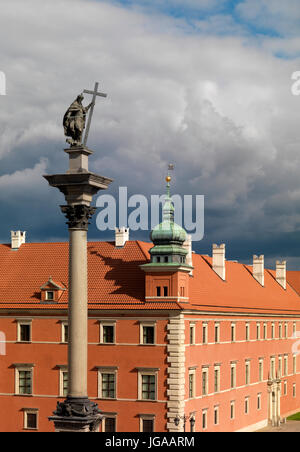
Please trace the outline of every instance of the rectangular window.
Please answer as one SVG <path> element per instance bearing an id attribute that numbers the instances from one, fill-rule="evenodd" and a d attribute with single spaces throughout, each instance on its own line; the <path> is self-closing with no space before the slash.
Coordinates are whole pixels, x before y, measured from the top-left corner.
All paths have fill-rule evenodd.
<path id="1" fill-rule="evenodd" d="M 214 425 L 218 425 L 219 423 L 219 407 L 214 407 Z"/>
<path id="2" fill-rule="evenodd" d="M 257 409 L 260 410 L 261 408 L 261 394 L 258 394 L 257 397 Z"/>
<path id="3" fill-rule="evenodd" d="M 219 343 L 220 341 L 220 326 L 217 322 L 215 325 L 215 343 Z"/>
<path id="4" fill-rule="evenodd" d="M 46 294 L 46 300 L 49 301 L 53 301 L 54 299 L 54 292 L 52 291 L 47 291 Z"/>
<path id="5" fill-rule="evenodd" d="M 275 357 L 271 358 L 270 363 L 270 373 L 271 379 L 274 379 L 275 377 L 275 358 L 273 358 Z"/>
<path id="6" fill-rule="evenodd" d="M 208 329 L 208 325 L 205 323 L 203 323 L 202 328 L 202 340 L 203 344 L 207 344 L 208 340 L 208 333 L 207 335 Z"/>
<path id="7" fill-rule="evenodd" d="M 260 323 L 257 323 L 256 326 L 256 340 L 260 340 Z"/>
<path id="8" fill-rule="evenodd" d="M 142 399 L 145 400 L 155 400 L 156 394 L 156 392 L 155 375 L 142 375 Z"/>
<path id="9" fill-rule="evenodd" d="M 195 376 L 194 372 L 190 372 L 192 373 L 189 373 L 189 398 L 194 398 L 195 396 Z"/>
<path id="10" fill-rule="evenodd" d="M 294 322 L 293 325 L 293 335 L 295 338 L 296 332 L 296 322 Z"/>
<path id="11" fill-rule="evenodd" d="M 283 324 L 279 323 L 279 339 L 282 339 L 282 325 Z"/>
<path id="12" fill-rule="evenodd" d="M 62 374 L 62 394 L 63 396 L 67 396 L 68 392 L 68 371 L 63 371 Z"/>
<path id="13" fill-rule="evenodd" d="M 249 412 L 249 399 L 247 396 L 245 399 L 244 406 L 245 414 L 248 414 Z"/>
<path id="14" fill-rule="evenodd" d="M 20 341 L 23 342 L 30 342 L 31 338 L 31 324 L 20 324 Z"/>
<path id="15" fill-rule="evenodd" d="M 283 383 L 284 389 L 284 395 L 287 395 L 287 381 L 284 381 L 284 385 Z"/>
<path id="16" fill-rule="evenodd" d="M 284 356 L 284 376 L 287 376 L 288 374 L 288 356 Z"/>
<path id="17" fill-rule="evenodd" d="M 38 430 L 38 410 L 28 409 L 24 409 L 24 429 Z"/>
<path id="18" fill-rule="evenodd" d="M 203 369 L 202 372 L 202 395 L 207 395 L 208 393 L 208 369 Z"/>
<path id="19" fill-rule="evenodd" d="M 114 343 L 114 326 L 112 325 L 103 325 L 103 343 Z"/>
<path id="20" fill-rule="evenodd" d="M 194 324 L 190 324 L 190 344 L 193 345 L 195 344 L 195 326 Z"/>
<path id="21" fill-rule="evenodd" d="M 288 325 L 289 324 L 285 323 L 284 328 L 284 334 L 286 340 L 288 337 Z"/>
<path id="22" fill-rule="evenodd" d="M 280 378 L 282 375 L 282 356 L 279 356 L 278 359 L 278 372 Z"/>
<path id="23" fill-rule="evenodd" d="M 272 323 L 271 328 L 271 339 L 274 339 L 275 337 L 275 325 L 276 324 Z"/>
<path id="24" fill-rule="evenodd" d="M 230 419 L 234 419 L 235 417 L 235 402 L 233 401 L 231 401 L 230 406 Z"/>
<path id="25" fill-rule="evenodd" d="M 203 410 L 202 413 L 202 428 L 205 429 L 207 428 L 207 410 Z"/>
<path id="26" fill-rule="evenodd" d="M 245 384 L 248 385 L 250 384 L 250 362 L 246 362 L 245 365 Z"/>
<path id="27" fill-rule="evenodd" d="M 156 293 L 157 297 L 161 297 L 161 288 L 162 287 L 158 286 L 156 288 Z"/>
<path id="28" fill-rule="evenodd" d="M 265 341 L 267 338 L 267 325 L 268 324 L 264 323 L 263 328 L 263 337 Z"/>
<path id="29" fill-rule="evenodd" d="M 218 367 L 217 366 L 214 370 L 214 392 L 219 392 L 220 390 L 220 368 Z"/>
<path id="30" fill-rule="evenodd" d="M 231 324 L 231 341 L 234 342 L 235 342 L 236 338 L 236 326 L 235 324 Z"/>
<path id="31" fill-rule="evenodd" d="M 259 381 L 262 382 L 263 380 L 263 361 L 261 358 L 259 361 Z"/>
<path id="32" fill-rule="evenodd" d="M 104 398 L 115 398 L 116 394 L 115 393 L 115 373 L 102 373 L 101 376 L 102 381 L 101 384 L 102 388 L 102 392 L 101 397 Z"/>
<path id="33" fill-rule="evenodd" d="M 110 433 L 116 432 L 116 421 L 115 417 L 105 417 L 104 422 L 104 431 Z"/>
<path id="34" fill-rule="evenodd" d="M 154 420 L 152 419 L 142 419 L 142 432 L 150 433 L 154 432 Z"/>
<path id="35" fill-rule="evenodd" d="M 297 357 L 295 354 L 293 357 L 293 373 L 296 374 L 297 372 Z"/>
<path id="36" fill-rule="evenodd" d="M 167 297 L 168 295 L 168 288 L 169 287 L 165 286 L 163 288 L 164 293 L 164 297 Z"/>
<path id="37" fill-rule="evenodd" d="M 293 387 L 293 397 L 296 397 L 296 385 L 294 382 Z"/>
<path id="38" fill-rule="evenodd" d="M 234 389 L 236 386 L 236 365 L 234 364 L 232 365 L 231 366 L 230 373 L 231 371 L 230 379 L 231 389 Z"/>
<path id="39" fill-rule="evenodd" d="M 19 389 L 18 393 L 21 394 L 32 394 L 32 371 L 30 370 L 19 370 Z"/>
<path id="40" fill-rule="evenodd" d="M 143 326 L 143 344 L 154 344 L 155 330 L 154 326 Z"/>
<path id="41" fill-rule="evenodd" d="M 250 327 L 249 323 L 246 323 L 245 328 L 245 340 L 248 341 L 250 340 Z"/>
<path id="42" fill-rule="evenodd" d="M 63 343 L 67 343 L 68 341 L 69 331 L 68 324 L 64 323 L 62 325 L 62 341 Z"/>

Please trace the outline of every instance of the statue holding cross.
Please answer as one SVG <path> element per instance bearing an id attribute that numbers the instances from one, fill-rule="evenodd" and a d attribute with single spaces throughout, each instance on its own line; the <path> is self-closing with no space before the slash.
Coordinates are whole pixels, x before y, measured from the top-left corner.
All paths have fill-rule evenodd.
<path id="1" fill-rule="evenodd" d="M 98 83 L 95 83 L 94 91 L 88 90 L 84 90 L 82 94 L 78 95 L 74 102 L 70 106 L 66 112 L 63 119 L 64 132 L 65 136 L 70 137 L 66 140 L 70 145 L 71 147 L 80 146 L 86 146 L 87 141 L 92 118 L 94 108 L 96 99 L 97 96 L 106 97 L 108 96 L 103 93 L 98 92 Z M 82 104 L 83 98 L 83 93 L 92 94 L 93 96 L 92 101 L 86 108 Z M 86 119 L 86 115 L 89 110 L 89 115 L 85 135 L 82 142 L 82 138 L 85 127 Z"/>

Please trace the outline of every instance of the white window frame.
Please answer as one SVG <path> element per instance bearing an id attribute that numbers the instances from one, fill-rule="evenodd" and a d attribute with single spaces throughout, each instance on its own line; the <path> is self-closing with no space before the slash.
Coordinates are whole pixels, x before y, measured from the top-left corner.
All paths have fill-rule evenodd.
<path id="1" fill-rule="evenodd" d="M 98 342 L 102 345 L 112 345 L 116 344 L 116 320 L 101 320 L 100 319 L 99 324 L 100 332 L 99 330 L 100 339 L 99 337 L 100 342 Z M 103 333 L 104 326 L 112 326 L 113 328 L 113 342 L 104 342 L 104 331 Z"/>
<path id="2" fill-rule="evenodd" d="M 248 341 L 246 342 L 250 341 L 250 324 L 251 323 L 247 322 L 245 324 L 245 341 Z"/>
<path id="3" fill-rule="evenodd" d="M 202 430 L 207 430 L 208 426 L 208 409 L 206 408 L 207 409 L 202 409 L 202 413 L 201 424 Z M 203 427 L 203 421 L 205 418 L 205 424 Z"/>
<path id="4" fill-rule="evenodd" d="M 103 417 L 101 421 L 101 431 L 104 432 L 105 432 L 105 419 L 108 418 L 114 418 L 115 420 L 115 432 L 117 432 L 117 413 L 115 412 L 102 412 L 101 414 Z"/>
<path id="5" fill-rule="evenodd" d="M 31 343 L 32 341 L 32 319 L 17 319 L 17 342 L 24 343 Z M 21 338 L 21 326 L 23 325 L 30 326 L 30 340 L 28 341 L 22 341 Z"/>
<path id="6" fill-rule="evenodd" d="M 267 323 L 264 323 L 263 326 L 263 339 L 266 340 L 267 340 L 268 336 L 268 328 Z"/>
<path id="7" fill-rule="evenodd" d="M 69 327 L 68 321 L 61 321 L 61 343 L 63 343 L 67 344 L 68 342 L 67 340 L 66 342 L 65 327 Z M 68 333 L 69 335 L 69 330 Z"/>
<path id="8" fill-rule="evenodd" d="M 258 367 L 259 377 L 258 375 L 259 382 L 262 382 L 264 378 L 264 360 L 263 358 L 259 358 L 259 369 Z"/>
<path id="9" fill-rule="evenodd" d="M 149 402 L 147 401 L 152 402 L 157 401 L 158 391 L 158 375 L 159 369 L 157 368 L 137 368 L 138 378 L 138 392 L 137 397 L 138 395 L 138 401 Z M 154 399 L 143 399 L 142 396 L 142 377 L 144 376 L 154 376 L 155 378 L 155 395 Z"/>
<path id="10" fill-rule="evenodd" d="M 66 371 L 68 374 L 68 366 L 66 365 L 59 365 L 59 397 L 66 397 L 66 394 L 64 394 L 63 389 L 63 376 Z"/>
<path id="11" fill-rule="evenodd" d="M 235 389 L 236 387 L 236 363 L 231 363 L 230 368 L 230 389 Z M 234 370 L 233 375 L 233 386 L 232 383 L 232 369 Z"/>
<path id="12" fill-rule="evenodd" d="M 293 383 L 292 392 L 292 396 L 295 397 L 296 397 L 296 383 Z"/>
<path id="13" fill-rule="evenodd" d="M 261 340 L 261 326 L 260 322 L 257 322 L 256 325 L 256 340 L 259 340 L 257 341 Z"/>
<path id="14" fill-rule="evenodd" d="M 282 322 L 279 322 L 278 327 L 278 335 L 279 339 L 282 339 L 283 338 L 282 331 Z"/>
<path id="15" fill-rule="evenodd" d="M 189 345 L 195 345 L 196 343 L 196 323 L 194 322 L 190 322 L 189 327 Z"/>
<path id="16" fill-rule="evenodd" d="M 201 383 L 201 394 L 202 396 L 206 396 L 208 395 L 209 383 L 209 367 L 207 366 L 203 367 L 202 366 Z M 203 377 L 204 373 L 206 375 L 205 382 L 205 395 L 203 392 Z"/>
<path id="17" fill-rule="evenodd" d="M 275 379 L 276 375 L 276 359 L 273 355 L 270 359 L 270 375 L 271 379 Z"/>
<path id="18" fill-rule="evenodd" d="M 230 404 L 230 419 L 233 420 L 235 419 L 235 401 L 231 401 Z"/>
<path id="19" fill-rule="evenodd" d="M 287 376 L 288 374 L 288 355 L 284 355 L 284 367 L 283 372 L 284 376 Z"/>
<path id="20" fill-rule="evenodd" d="M 220 364 L 216 364 L 215 366 L 214 364 L 214 393 L 218 393 L 220 392 L 221 374 L 221 366 Z M 215 372 L 217 372 L 217 389 L 215 386 Z"/>
<path id="21" fill-rule="evenodd" d="M 250 360 L 246 360 L 245 363 L 245 385 L 250 385 L 251 381 L 251 365 Z"/>
<path id="22" fill-rule="evenodd" d="M 258 393 L 257 396 L 257 410 L 261 410 L 261 405 L 262 407 L 261 402 L 261 393 Z"/>
<path id="23" fill-rule="evenodd" d="M 34 374 L 33 370 L 35 365 L 33 364 L 14 364 L 15 370 L 15 395 L 25 396 L 33 396 L 34 392 L 34 388 L 33 384 L 34 380 L 34 378 L 33 380 Z M 31 373 L 31 393 L 29 394 L 21 394 L 19 391 L 19 373 L 23 371 L 30 371 Z"/>
<path id="24" fill-rule="evenodd" d="M 98 375 L 98 399 L 107 400 L 116 400 L 117 398 L 117 377 L 118 367 L 114 366 L 99 366 L 97 367 Z M 102 392 L 103 388 L 102 381 L 102 375 L 105 374 L 109 374 L 114 375 L 114 397 L 103 397 Z"/>
<path id="25" fill-rule="evenodd" d="M 246 396 L 244 400 L 244 414 L 247 415 L 250 413 L 250 397 L 248 396 Z"/>
<path id="26" fill-rule="evenodd" d="M 215 343 L 220 343 L 220 322 L 215 322 L 214 329 L 214 339 Z"/>
<path id="27" fill-rule="evenodd" d="M 282 357 L 280 354 L 278 357 L 278 369 L 279 377 L 280 379 L 283 375 Z"/>
<path id="28" fill-rule="evenodd" d="M 149 420 L 153 422 L 153 432 L 155 432 L 155 414 L 139 414 L 139 418 L 140 422 L 139 423 L 139 431 L 142 432 L 143 432 L 143 421 L 145 420 Z"/>
<path id="29" fill-rule="evenodd" d="M 215 405 L 217 406 L 214 406 L 214 425 L 219 425 L 220 422 L 219 417 L 220 412 L 219 407 L 219 405 Z M 215 422 L 216 418 L 217 416 L 217 422 Z M 216 413 L 217 415 L 215 418 Z"/>
<path id="30" fill-rule="evenodd" d="M 31 408 L 24 408 L 23 411 L 24 415 L 23 422 L 23 429 L 26 430 L 37 431 L 39 428 L 39 409 Z M 28 420 L 27 418 L 28 414 L 35 414 L 36 416 L 36 427 L 28 427 Z"/>
<path id="31" fill-rule="evenodd" d="M 293 356 L 293 374 L 296 374 L 297 372 L 297 356 L 295 353 Z"/>
<path id="32" fill-rule="evenodd" d="M 188 398 L 190 399 L 194 399 L 196 396 L 196 369 L 194 366 L 193 368 L 189 368 L 188 381 Z M 190 376 L 192 376 L 192 395 L 190 398 Z"/>
<path id="33" fill-rule="evenodd" d="M 236 342 L 236 323 L 234 322 L 231 323 L 230 334 L 230 339 L 232 343 Z"/>
<path id="34" fill-rule="evenodd" d="M 156 345 L 157 342 L 156 337 L 156 321 L 140 321 L 140 338 L 139 336 L 140 341 L 140 345 L 151 346 Z M 144 343 L 143 340 L 143 331 L 144 327 L 150 327 L 154 328 L 154 342 L 152 343 Z"/>
<path id="35" fill-rule="evenodd" d="M 208 345 L 208 322 L 203 322 L 202 325 L 202 344 L 206 345 L 207 343 Z"/>

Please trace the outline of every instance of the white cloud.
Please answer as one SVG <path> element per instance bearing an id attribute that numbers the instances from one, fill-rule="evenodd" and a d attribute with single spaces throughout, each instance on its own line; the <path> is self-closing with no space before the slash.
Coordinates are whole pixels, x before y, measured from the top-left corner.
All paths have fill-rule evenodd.
<path id="1" fill-rule="evenodd" d="M 218 233 L 225 240 L 243 232 L 250 234 L 266 231 L 294 230 L 298 227 L 300 219 L 293 209 L 293 193 L 298 186 L 299 150 L 299 128 L 298 123 L 299 99 L 291 95 L 291 73 L 298 69 L 297 60 L 286 61 L 274 57 L 271 39 L 260 45 L 235 32 L 233 22 L 228 18 L 219 16 L 215 21 L 201 21 L 202 34 L 185 33 L 179 22 L 169 17 L 146 15 L 139 11 L 125 9 L 108 3 L 83 0 L 26 0 L 1 0 L 0 39 L 3 44 L 0 68 L 7 75 L 7 96 L 1 96 L 0 113 L 0 158 L 15 162 L 16 168 L 12 175 L 0 177 L 0 187 L 22 191 L 23 186 L 42 183 L 42 171 L 54 171 L 68 160 L 62 151 L 60 160 L 50 160 L 49 147 L 63 148 L 66 144 L 61 123 L 64 112 L 79 92 L 99 81 L 101 89 L 108 93 L 108 98 L 98 100 L 91 129 L 89 145 L 96 151 L 91 160 L 91 170 L 116 179 L 110 190 L 119 185 L 128 185 L 130 192 L 157 193 L 162 191 L 167 163 L 174 162 L 176 167 L 173 190 L 181 193 L 205 194 L 207 207 L 218 218 L 208 217 L 206 235 L 214 239 Z M 21 146 L 23 163 L 35 151 L 36 162 L 48 157 L 52 167 L 45 168 L 45 160 L 24 171 L 19 167 Z M 209 26 L 213 22 L 217 28 L 227 26 L 228 36 L 222 38 L 209 33 Z M 281 40 L 287 51 L 290 43 Z M 283 211 L 286 199 L 292 200 Z"/>

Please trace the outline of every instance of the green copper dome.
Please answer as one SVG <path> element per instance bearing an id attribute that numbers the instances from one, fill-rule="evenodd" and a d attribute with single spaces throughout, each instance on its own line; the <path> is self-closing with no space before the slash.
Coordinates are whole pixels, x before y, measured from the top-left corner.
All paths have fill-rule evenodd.
<path id="1" fill-rule="evenodd" d="M 150 236 L 152 242 L 154 243 L 154 247 L 150 251 L 151 259 L 152 263 L 169 264 L 185 264 L 185 259 L 188 252 L 182 245 L 186 241 L 187 237 L 186 231 L 180 226 L 174 222 L 174 206 L 170 194 L 169 176 L 167 179 L 167 193 L 163 208 L 163 221 L 152 230 Z"/>

